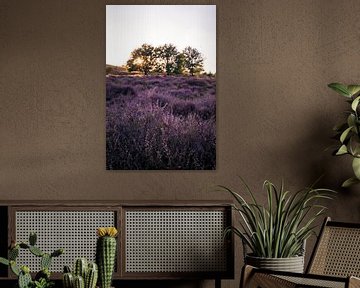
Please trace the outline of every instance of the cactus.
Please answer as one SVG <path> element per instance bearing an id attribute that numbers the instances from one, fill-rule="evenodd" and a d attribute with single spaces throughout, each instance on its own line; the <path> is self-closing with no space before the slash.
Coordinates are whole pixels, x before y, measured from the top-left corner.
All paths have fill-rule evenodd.
<path id="1" fill-rule="evenodd" d="M 84 280 L 82 276 L 77 275 L 77 276 L 74 277 L 73 286 L 75 288 L 85 288 L 85 285 Z"/>
<path id="2" fill-rule="evenodd" d="M 50 254 L 44 253 L 42 257 L 41 258 L 41 264 L 40 262 L 41 269 L 47 268 L 48 269 L 49 269 L 51 264 L 52 258 Z"/>
<path id="3" fill-rule="evenodd" d="M 98 228 L 97 233 L 99 237 L 97 240 L 96 255 L 97 264 L 99 269 L 99 282 L 101 288 L 110 288 L 111 286 L 112 276 L 114 269 L 116 254 L 116 239 L 117 231 L 115 227 L 109 227 L 105 228 Z"/>
<path id="4" fill-rule="evenodd" d="M 51 274 L 48 268 L 45 268 L 41 270 L 35 275 L 35 280 L 40 281 L 43 277 L 43 279 L 47 279 L 47 280 L 49 279 Z"/>
<path id="5" fill-rule="evenodd" d="M 9 250 L 8 253 L 9 260 L 13 260 L 15 261 L 19 254 L 19 246 L 15 246 L 15 247 Z"/>
<path id="6" fill-rule="evenodd" d="M 29 268 L 27 266 L 26 268 L 28 269 L 22 269 L 22 270 L 19 275 L 18 282 L 18 284 L 19 288 L 28 288 L 32 282 L 32 280 L 31 276 L 29 272 Z"/>
<path id="7" fill-rule="evenodd" d="M 10 268 L 15 275 L 18 276 L 18 284 L 19 288 L 39 287 L 50 287 L 54 283 L 50 281 L 50 273 L 49 268 L 53 257 L 59 256 L 63 253 L 63 249 L 59 249 L 50 254 L 45 253 L 35 246 L 37 237 L 35 233 L 30 233 L 29 240 L 29 244 L 23 242 L 17 243 L 12 240 L 9 248 L 8 255 L 8 259 L 0 257 L 0 263 L 6 265 L 10 266 Z M 19 267 L 16 262 L 20 249 L 28 250 L 29 252 L 38 257 L 41 257 L 41 264 L 40 262 L 41 270 L 35 275 L 35 281 L 32 280 L 29 267 L 25 266 Z"/>
<path id="8" fill-rule="evenodd" d="M 85 284 L 85 288 L 95 288 L 96 286 L 97 281 L 98 277 L 98 267 L 96 263 L 89 263 L 87 273 L 86 271 Z"/>
<path id="9" fill-rule="evenodd" d="M 66 288 L 73 288 L 74 286 L 74 275 L 73 277 L 72 273 L 66 272 L 68 273 L 64 273 L 63 276 L 62 281 L 63 279 L 63 287 Z"/>
<path id="10" fill-rule="evenodd" d="M 71 269 L 67 266 L 64 266 L 63 280 L 63 284 L 64 288 L 79 288 L 74 285 L 78 285 L 81 288 L 84 284 L 83 288 L 95 288 L 96 286 L 98 275 L 98 269 L 96 263 L 92 263 L 86 264 L 88 263 L 87 259 L 83 258 L 77 258 L 74 264 L 74 273 L 71 273 Z"/>
<path id="11" fill-rule="evenodd" d="M 35 246 L 31 246 L 28 248 L 31 253 L 36 256 L 39 257 L 43 256 L 44 253 L 37 247 Z"/>
<path id="12" fill-rule="evenodd" d="M 85 279 L 86 273 L 88 267 L 88 263 L 86 258 L 79 258 L 75 261 L 74 272 L 75 276 L 80 276 L 84 279 Z"/>

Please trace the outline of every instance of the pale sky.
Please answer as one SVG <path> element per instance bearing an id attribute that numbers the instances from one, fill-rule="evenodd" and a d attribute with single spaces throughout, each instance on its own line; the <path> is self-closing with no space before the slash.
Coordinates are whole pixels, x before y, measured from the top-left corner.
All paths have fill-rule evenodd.
<path id="1" fill-rule="evenodd" d="M 190 46 L 199 50 L 205 59 L 204 64 L 204 71 L 216 73 L 216 5 L 106 5 L 106 64 L 117 65 L 125 65 L 130 56 L 131 52 L 145 43 L 155 46 L 171 43 L 175 45 L 179 51 L 183 50 L 185 47 Z"/>

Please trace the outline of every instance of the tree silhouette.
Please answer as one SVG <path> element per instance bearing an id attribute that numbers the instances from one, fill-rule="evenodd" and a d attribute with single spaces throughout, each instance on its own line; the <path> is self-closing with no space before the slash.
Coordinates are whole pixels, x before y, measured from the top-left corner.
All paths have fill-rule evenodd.
<path id="1" fill-rule="evenodd" d="M 174 74 L 179 75 L 183 75 L 185 71 L 186 67 L 185 66 L 185 55 L 182 53 L 180 53 L 176 55 L 175 60 Z"/>
<path id="2" fill-rule="evenodd" d="M 129 71 L 139 71 L 144 72 L 145 75 L 147 75 L 154 70 L 156 65 L 157 59 L 156 51 L 154 47 L 151 45 L 147 44 L 143 44 L 141 47 L 136 49 L 131 52 L 131 56 L 129 60 L 127 62 L 127 66 Z"/>
<path id="3" fill-rule="evenodd" d="M 167 44 L 157 47 L 147 44 L 143 44 L 141 47 L 136 49 L 131 52 L 130 58 L 127 62 L 127 67 L 129 72 L 134 71 L 139 71 L 147 75 L 152 72 L 163 73 L 165 72 L 168 75 L 174 74 L 179 75 L 183 75 L 187 73 L 191 74 L 193 76 L 204 71 L 203 67 L 204 59 L 201 53 L 195 48 L 188 46 L 180 53 L 173 44 Z"/>
<path id="4" fill-rule="evenodd" d="M 158 55 L 160 62 L 164 65 L 162 65 L 167 75 L 173 74 L 176 66 L 176 58 L 179 53 L 176 47 L 172 44 L 165 44 L 165 45 L 158 47 Z"/>
<path id="5" fill-rule="evenodd" d="M 203 65 L 204 59 L 201 53 L 195 48 L 189 46 L 184 49 L 183 53 L 185 57 L 185 66 L 188 70 L 192 77 L 195 73 L 199 73 L 203 71 Z"/>

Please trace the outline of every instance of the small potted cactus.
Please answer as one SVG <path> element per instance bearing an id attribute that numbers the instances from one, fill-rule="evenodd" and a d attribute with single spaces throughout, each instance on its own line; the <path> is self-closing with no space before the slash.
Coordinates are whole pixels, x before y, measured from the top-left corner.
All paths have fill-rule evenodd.
<path id="1" fill-rule="evenodd" d="M 50 279 L 51 274 L 49 270 L 53 258 L 59 256 L 63 254 L 63 249 L 58 249 L 51 253 L 47 253 L 43 252 L 40 248 L 36 246 L 37 238 L 36 233 L 30 233 L 29 239 L 29 243 L 19 242 L 21 243 L 12 242 L 9 249 L 8 254 L 8 259 L 0 257 L 0 263 L 9 266 L 12 271 L 18 278 L 18 288 L 48 288 L 53 286 L 54 284 Z M 41 269 L 35 276 L 34 281 L 31 276 L 29 267 L 25 265 L 20 267 L 16 262 L 20 249 L 25 249 L 34 255 L 41 258 L 40 263 Z"/>
<path id="2" fill-rule="evenodd" d="M 63 288 L 95 288 L 97 283 L 98 275 L 98 269 L 97 264 L 92 262 L 88 263 L 87 259 L 83 258 L 78 258 L 75 262 L 74 267 L 74 271 L 72 274 L 70 267 L 66 266 L 64 267 L 63 280 Z"/>
<path id="3" fill-rule="evenodd" d="M 98 235 L 96 250 L 96 259 L 99 270 L 99 288 L 111 288 L 112 277 L 114 270 L 115 261 L 116 255 L 116 245 L 117 247 L 116 237 L 118 233 L 117 229 L 114 227 L 102 227 L 97 229 L 97 237 Z"/>

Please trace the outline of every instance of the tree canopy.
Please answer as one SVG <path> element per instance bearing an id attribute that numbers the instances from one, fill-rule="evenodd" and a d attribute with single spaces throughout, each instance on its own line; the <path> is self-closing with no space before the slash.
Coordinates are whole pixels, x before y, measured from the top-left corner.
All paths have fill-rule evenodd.
<path id="1" fill-rule="evenodd" d="M 140 71 L 147 75 L 153 72 L 162 73 L 166 73 L 166 75 L 183 75 L 187 74 L 194 75 L 198 75 L 204 71 L 204 56 L 195 48 L 188 46 L 183 51 L 179 52 L 177 48 L 172 44 L 166 44 L 157 47 L 147 44 L 143 44 L 142 46 L 132 51 L 129 59 L 127 62 L 127 67 L 129 72 L 134 71 Z"/>

